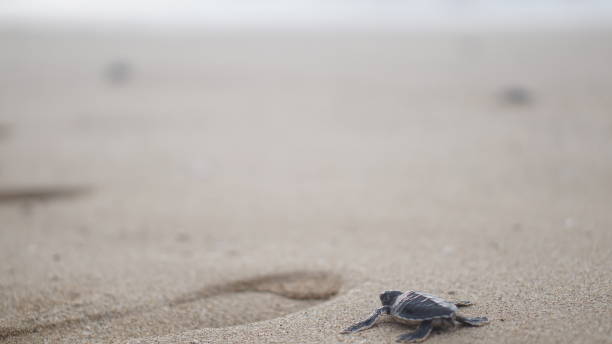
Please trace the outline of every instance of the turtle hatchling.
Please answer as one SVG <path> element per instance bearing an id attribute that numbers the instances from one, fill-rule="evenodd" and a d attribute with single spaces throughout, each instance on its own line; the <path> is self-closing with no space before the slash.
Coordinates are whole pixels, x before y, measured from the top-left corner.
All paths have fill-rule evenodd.
<path id="1" fill-rule="evenodd" d="M 415 291 L 402 292 L 400 291 L 386 291 L 379 295 L 382 306 L 373 312 L 370 317 L 347 328 L 342 333 L 351 333 L 361 331 L 372 327 L 382 315 L 389 315 L 395 320 L 399 322 L 411 325 L 419 325 L 415 331 L 401 335 L 397 338 L 397 342 L 419 342 L 427 339 L 433 328 L 454 328 L 457 322 L 471 326 L 480 326 L 488 323 L 487 317 L 466 317 L 457 313 L 458 307 L 469 306 L 473 304 L 467 301 L 450 302 L 426 293 Z"/>

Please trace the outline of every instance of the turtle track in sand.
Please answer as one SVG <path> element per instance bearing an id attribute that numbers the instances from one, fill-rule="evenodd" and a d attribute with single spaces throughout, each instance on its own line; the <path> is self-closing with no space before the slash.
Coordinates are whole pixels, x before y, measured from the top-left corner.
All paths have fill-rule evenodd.
<path id="1" fill-rule="evenodd" d="M 27 342 L 37 337 L 56 337 L 65 340 L 103 342 L 110 340 L 109 336 L 114 335 L 113 340 L 119 339 L 115 335 L 120 334 L 122 340 L 143 336 L 159 335 L 202 328 L 218 328 L 277 318 L 315 305 L 328 300 L 338 294 L 342 285 L 342 280 L 338 274 L 322 271 L 292 271 L 232 281 L 225 283 L 207 286 L 160 303 L 151 305 L 139 305 L 122 310 L 115 310 L 52 321 L 41 321 L 42 317 L 23 321 L 24 327 L 0 327 L 0 340 L 8 339 L 12 342 Z M 126 323 L 130 324 L 129 328 L 124 327 Z"/>

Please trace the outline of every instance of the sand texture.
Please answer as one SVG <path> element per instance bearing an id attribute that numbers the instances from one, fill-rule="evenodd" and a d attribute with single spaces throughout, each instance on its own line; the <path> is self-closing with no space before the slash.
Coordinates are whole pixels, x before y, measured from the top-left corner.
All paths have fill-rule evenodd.
<path id="1" fill-rule="evenodd" d="M 471 300 L 476 304 L 464 310 L 465 315 L 489 317 L 489 326 L 433 332 L 427 343 L 612 343 L 612 67 L 611 32 L 551 32 L 535 34 L 218 34 L 178 36 L 70 34 L 5 30 L 0 33 L 0 343 L 388 343 L 411 328 L 387 321 L 359 334 L 341 335 L 340 330 L 371 314 L 382 290 L 421 290 L 449 299 Z"/>

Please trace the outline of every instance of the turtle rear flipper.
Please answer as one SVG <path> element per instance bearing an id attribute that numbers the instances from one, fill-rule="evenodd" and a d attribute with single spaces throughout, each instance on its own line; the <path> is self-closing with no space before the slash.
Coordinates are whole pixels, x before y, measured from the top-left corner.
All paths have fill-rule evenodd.
<path id="1" fill-rule="evenodd" d="M 364 330 L 369 328 L 373 326 L 382 314 L 388 312 L 388 306 L 384 306 L 375 310 L 370 316 L 370 317 L 347 328 L 340 333 L 344 333 L 343 334 L 355 332 Z"/>
<path id="2" fill-rule="evenodd" d="M 472 306 L 473 304 L 471 301 L 463 300 L 459 301 L 455 301 L 454 304 L 458 307 L 465 307 Z"/>
<path id="3" fill-rule="evenodd" d="M 432 330 L 433 324 L 432 320 L 426 320 L 421 322 L 418 328 L 413 332 L 401 335 L 397 338 L 397 342 L 419 342 L 424 341 L 428 337 Z"/>
<path id="4" fill-rule="evenodd" d="M 486 324 L 490 321 L 485 317 L 467 317 L 459 316 L 457 315 L 455 319 L 461 323 L 471 326 L 481 326 Z"/>

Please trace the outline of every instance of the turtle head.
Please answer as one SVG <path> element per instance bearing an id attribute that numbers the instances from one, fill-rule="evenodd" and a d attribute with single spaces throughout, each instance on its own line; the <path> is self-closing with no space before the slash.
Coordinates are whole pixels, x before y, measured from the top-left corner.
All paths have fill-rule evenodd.
<path id="1" fill-rule="evenodd" d="M 403 292 L 399 291 L 386 291 L 380 294 L 380 298 L 382 305 L 387 306 L 391 306 L 395 301 L 399 295 L 403 294 Z"/>

